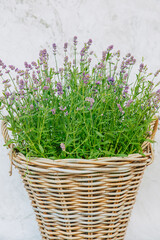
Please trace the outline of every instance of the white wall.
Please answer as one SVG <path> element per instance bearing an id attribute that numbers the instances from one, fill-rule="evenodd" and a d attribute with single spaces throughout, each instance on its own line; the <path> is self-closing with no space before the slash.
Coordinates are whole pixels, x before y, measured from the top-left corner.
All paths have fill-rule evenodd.
<path id="1" fill-rule="evenodd" d="M 82 43 L 92 37 L 94 43 L 93 48 L 99 53 L 112 43 L 118 51 L 120 48 L 124 54 L 130 52 L 136 57 L 139 64 L 142 56 L 143 56 L 153 72 L 160 68 L 160 0 L 136 0 L 132 1 L 126 0 L 7 0 L 0 0 L 0 58 L 7 64 L 12 64 L 22 68 L 24 61 L 36 60 L 38 57 L 39 50 L 45 47 L 51 52 L 51 43 L 56 42 L 59 47 L 59 52 L 63 53 L 63 44 L 66 40 L 71 42 L 74 35 L 78 35 L 78 40 Z M 13 171 L 13 176 L 10 178 L 8 173 L 10 166 L 7 150 L 3 146 L 3 142 L 2 135 L 0 135 L 0 240 L 37 240 L 41 239 L 30 202 L 21 182 L 21 180 L 16 170 Z M 146 170 L 128 228 L 126 240 L 160 240 L 160 139 L 160 134 L 158 133 L 156 137 L 157 143 L 155 146 L 156 150 L 154 163 L 150 166 Z"/>

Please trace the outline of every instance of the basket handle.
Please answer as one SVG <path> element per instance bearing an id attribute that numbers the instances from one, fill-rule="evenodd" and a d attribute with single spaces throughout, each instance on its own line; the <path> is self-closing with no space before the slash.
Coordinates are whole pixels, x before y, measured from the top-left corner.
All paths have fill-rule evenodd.
<path id="1" fill-rule="evenodd" d="M 151 140 L 154 140 L 156 132 L 157 132 L 159 119 L 158 120 L 158 116 L 153 122 L 152 125 L 153 123 L 153 128 L 151 136 Z"/>
<path id="2" fill-rule="evenodd" d="M 2 136 L 3 134 L 5 145 L 10 139 L 11 141 L 9 134 L 8 135 L 7 122 L 3 120 L 2 121 L 1 126 Z M 7 146 L 10 148 L 9 157 L 11 162 L 10 171 L 9 170 L 10 177 L 12 174 L 12 169 L 13 161 L 12 163 L 13 155 L 13 151 L 14 145 L 15 144 L 11 143 Z"/>
<path id="3" fill-rule="evenodd" d="M 4 138 L 5 145 L 10 139 L 11 141 L 8 131 L 7 126 L 7 122 L 3 120 L 1 126 L 1 131 Z M 8 147 L 13 149 L 14 144 L 12 143 L 8 145 Z"/>
<path id="4" fill-rule="evenodd" d="M 146 148 L 147 146 L 149 150 L 150 147 L 151 154 L 151 158 L 149 162 L 148 161 L 147 166 L 153 163 L 154 159 L 154 153 L 152 144 L 148 142 L 144 142 L 143 146 L 142 144 L 142 149 Z M 150 137 L 151 140 L 154 140 L 156 132 L 158 128 L 158 124 L 159 120 L 157 116 L 156 119 L 151 123 L 152 133 Z"/>

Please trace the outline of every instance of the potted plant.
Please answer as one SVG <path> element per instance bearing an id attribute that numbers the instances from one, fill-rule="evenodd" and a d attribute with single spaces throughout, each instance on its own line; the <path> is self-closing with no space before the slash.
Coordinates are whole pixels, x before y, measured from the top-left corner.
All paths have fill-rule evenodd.
<path id="1" fill-rule="evenodd" d="M 53 44 L 53 53 L 55 60 L 55 68 L 49 68 L 49 56 L 46 49 L 40 51 L 38 62 L 34 61 L 30 64 L 26 62 L 24 71 L 12 65 L 7 66 L 0 59 L 0 74 L 4 88 L 0 103 L 1 107 L 2 131 L 5 141 L 5 145 L 11 148 L 10 153 L 11 164 L 18 168 L 32 203 L 40 229 L 42 238 L 47 240 L 54 239 L 114 239 L 119 240 L 124 238 L 130 214 L 145 167 L 151 163 L 153 159 L 152 143 L 158 124 L 158 118 L 154 116 L 158 113 L 160 98 L 160 90 L 156 88 L 159 84 L 154 80 L 160 71 L 154 74 L 148 73 L 146 65 L 142 62 L 132 84 L 129 79 L 132 68 L 137 60 L 129 53 L 120 60 L 120 51 L 113 52 L 113 45 L 109 46 L 102 54 L 102 58 L 98 61 L 94 52 L 90 50 L 92 39 L 85 43 L 81 51 L 77 55 L 77 37 L 73 38 L 74 58 L 70 61 L 67 53 L 68 43 L 64 43 L 64 62 L 62 68 L 58 68 L 56 57 L 57 51 L 56 44 Z M 9 137 L 8 130 L 11 131 L 12 137 Z"/>

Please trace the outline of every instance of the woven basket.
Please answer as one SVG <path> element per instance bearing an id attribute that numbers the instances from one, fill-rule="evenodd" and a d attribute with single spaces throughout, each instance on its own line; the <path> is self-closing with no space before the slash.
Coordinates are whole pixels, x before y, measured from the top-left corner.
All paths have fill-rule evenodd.
<path id="1" fill-rule="evenodd" d="M 90 160 L 78 159 L 63 159 L 55 160 L 40 158 L 35 158 L 28 160 L 20 153 L 13 150 L 13 144 L 8 145 L 11 149 L 10 153 L 10 157 L 13 164 L 18 169 L 30 198 L 34 209 L 41 234 L 43 240 L 97 240 L 123 240 L 125 235 L 126 230 L 132 207 L 135 201 L 137 191 L 145 169 L 153 160 L 152 143 L 146 142 L 142 145 L 145 156 L 138 154 L 133 154 L 126 157 L 109 157 Z M 9 139 L 6 122 L 2 122 L 2 132 L 6 143 Z M 151 139 L 154 139 L 158 124 L 158 118 L 152 124 L 152 134 Z"/>

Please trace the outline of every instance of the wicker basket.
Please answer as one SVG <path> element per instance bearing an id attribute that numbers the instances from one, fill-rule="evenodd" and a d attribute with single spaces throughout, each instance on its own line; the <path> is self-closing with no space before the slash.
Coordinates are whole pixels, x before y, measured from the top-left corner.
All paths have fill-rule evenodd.
<path id="1" fill-rule="evenodd" d="M 28 160 L 20 153 L 15 151 L 12 144 L 8 145 L 11 149 L 10 153 L 10 157 L 13 164 L 18 169 L 30 198 L 35 212 L 43 240 L 97 240 L 123 240 L 125 235 L 126 230 L 132 207 L 135 201 L 137 191 L 145 169 L 153 160 L 153 153 L 151 143 L 145 141 L 143 148 L 145 156 L 138 154 L 132 154 L 125 158 L 119 157 L 109 157 L 90 160 L 76 159 L 67 159 L 55 160 L 40 158 L 35 158 Z M 2 122 L 2 131 L 5 141 L 10 140 L 5 122 Z M 152 134 L 151 139 L 153 139 L 157 129 L 158 123 L 158 118 L 152 124 Z"/>

